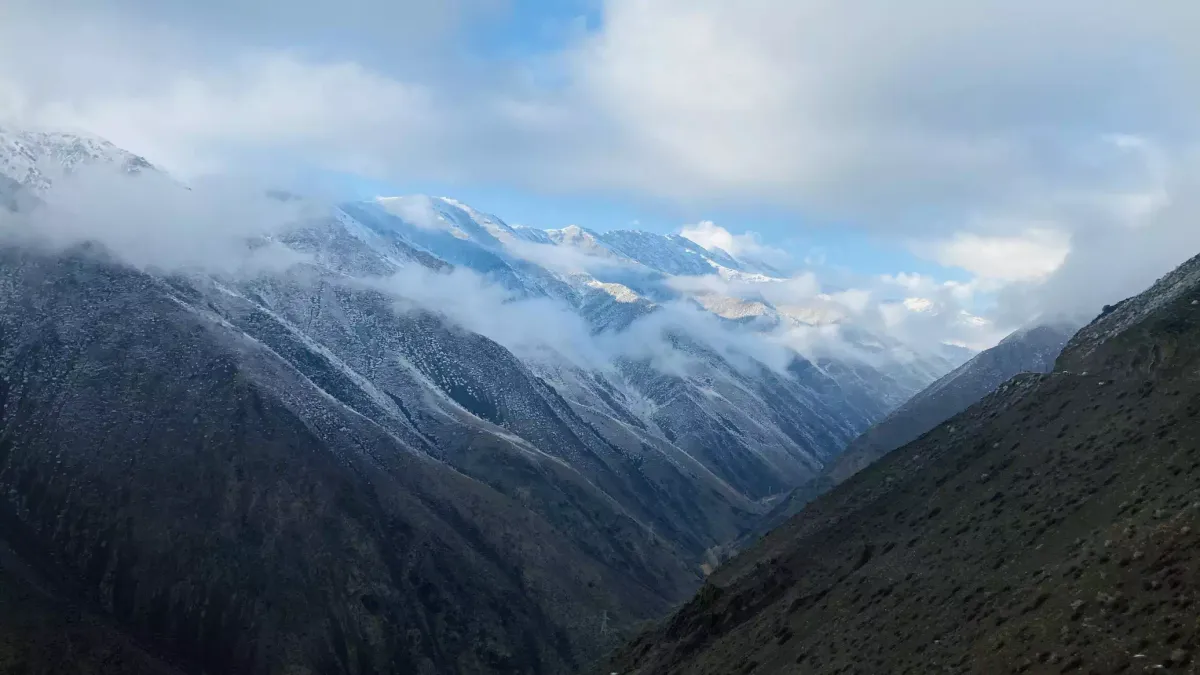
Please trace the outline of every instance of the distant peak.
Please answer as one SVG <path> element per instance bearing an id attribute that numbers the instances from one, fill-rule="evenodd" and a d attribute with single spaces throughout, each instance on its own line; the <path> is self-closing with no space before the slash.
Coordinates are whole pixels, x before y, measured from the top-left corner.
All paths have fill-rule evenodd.
<path id="1" fill-rule="evenodd" d="M 595 241 L 600 238 L 592 231 L 577 225 L 571 224 L 559 229 L 545 230 L 551 237 L 561 242 L 577 241 L 582 240 L 591 241 Z"/>
<path id="2" fill-rule="evenodd" d="M 117 146 L 107 140 L 90 134 L 72 131 L 29 130 L 0 125 L 0 175 L 36 191 L 44 191 L 51 187 L 56 177 L 85 165 L 111 165 L 121 167 L 126 173 L 135 174 L 147 170 L 161 171 L 144 158 Z"/>

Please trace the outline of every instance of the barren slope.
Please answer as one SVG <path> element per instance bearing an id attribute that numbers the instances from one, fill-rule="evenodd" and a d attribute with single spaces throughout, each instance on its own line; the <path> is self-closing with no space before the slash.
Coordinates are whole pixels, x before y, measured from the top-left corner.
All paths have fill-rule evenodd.
<path id="1" fill-rule="evenodd" d="M 1197 606 L 1200 590 L 1200 395 L 1200 259 L 1194 259 L 1147 291 L 1092 323 L 1071 340 L 1052 374 L 1019 376 L 971 408 L 848 480 L 718 571 L 684 609 L 616 654 L 601 670 L 606 673 L 953 673 L 1200 672 L 1191 657 L 1200 640 Z"/>

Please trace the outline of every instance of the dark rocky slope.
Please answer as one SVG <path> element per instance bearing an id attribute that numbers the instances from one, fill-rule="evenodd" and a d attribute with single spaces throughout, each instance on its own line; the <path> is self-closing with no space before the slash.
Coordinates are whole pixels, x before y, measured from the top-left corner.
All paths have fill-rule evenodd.
<path id="1" fill-rule="evenodd" d="M 823 472 L 832 484 L 838 484 L 886 454 L 914 440 L 988 395 L 1005 382 L 1020 373 L 1045 373 L 1052 370 L 1056 358 L 1080 325 L 1073 323 L 1057 323 L 1031 327 L 1011 334 L 995 346 L 976 355 L 963 365 L 939 379 L 855 439 Z"/>
<path id="2" fill-rule="evenodd" d="M 714 574 L 697 596 L 672 617 L 622 649 L 599 672 L 628 674 L 911 673 L 1049 673 L 1200 672 L 1194 657 L 1200 644 L 1200 490 L 1200 261 L 1198 257 L 1081 330 L 1069 343 L 1051 374 L 1019 376 L 953 419 L 849 479 Z"/>
<path id="3" fill-rule="evenodd" d="M 159 279 L 99 260 L 92 254 L 42 256 L 5 250 L 0 333 L 0 514 L 5 555 L 0 555 L 0 596 L 14 599 L 0 609 L 0 672 L 63 672 L 61 657 L 81 672 L 93 672 L 116 651 L 124 672 L 162 672 L 164 660 L 190 673 L 553 673 L 571 669 L 611 638 L 599 629 L 653 616 L 686 591 L 687 577 L 662 547 L 648 544 L 641 529 L 567 479 L 552 481 L 562 523 L 552 523 L 524 505 L 412 448 L 399 435 L 344 406 L 263 343 L 183 301 L 180 290 Z M 528 476 L 556 471 L 555 465 L 488 448 L 494 436 L 463 439 L 461 449 Z M 40 580 L 36 593 L 26 581 L 28 570 L 61 570 Z M 68 658 L 50 647 L 79 644 L 78 657 Z M 583 534 L 561 529 L 574 521 Z"/>
<path id="4" fill-rule="evenodd" d="M 985 397 L 1011 378 L 1022 373 L 1044 373 L 1052 371 L 1056 357 L 1079 326 L 1074 323 L 1059 321 L 1020 330 L 1008 336 L 995 346 L 978 354 L 961 366 L 936 381 L 852 441 L 843 452 L 832 459 L 816 477 L 781 497 L 765 515 L 728 545 L 724 546 L 720 555 L 730 556 L 746 548 L 802 510 L 808 503 L 894 450 L 914 440 Z"/>
<path id="5" fill-rule="evenodd" d="M 57 232 L 56 219 L 89 210 L 76 204 L 62 214 L 53 184 L 99 170 L 131 217 L 174 219 L 154 205 L 183 195 L 180 185 L 106 141 L 63 135 L 0 132 L 0 214 L 0 520 L 12 526 L 0 534 L 0 616 L 0 669 L 38 672 L 177 669 L 216 673 L 568 673 L 623 640 L 631 626 L 685 600 L 699 584 L 701 557 L 751 524 L 769 498 L 807 480 L 883 410 L 879 404 L 934 377 L 928 362 L 905 381 L 848 392 L 838 380 L 796 355 L 787 373 L 711 344 L 685 324 L 661 331 L 662 348 L 601 350 L 609 361 L 572 358 L 548 343 L 538 353 L 475 332 L 502 300 L 494 297 L 464 316 L 425 293 L 456 269 L 460 292 L 532 301 L 600 336 L 656 308 L 623 288 L 542 268 L 506 247 L 518 231 L 453 200 L 425 199 L 429 222 L 413 223 L 389 209 L 394 200 L 287 210 L 286 222 L 238 243 L 198 268 L 146 257 L 109 240 L 140 266 L 118 263 L 93 244 L 66 253 L 34 250 L 31 235 Z M 656 260 L 682 243 L 645 234 L 649 253 Z"/>

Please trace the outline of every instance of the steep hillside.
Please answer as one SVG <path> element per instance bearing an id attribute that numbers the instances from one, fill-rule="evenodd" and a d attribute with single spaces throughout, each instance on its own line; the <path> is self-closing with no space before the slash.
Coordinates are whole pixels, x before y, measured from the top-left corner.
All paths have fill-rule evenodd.
<path id="1" fill-rule="evenodd" d="M 444 449 L 463 453 L 499 487 L 490 487 L 423 453 L 419 434 L 368 418 L 350 395 L 352 381 L 315 353 L 288 363 L 286 334 L 263 322 L 254 338 L 210 311 L 185 288 L 81 255 L 51 258 L 4 253 L 6 291 L 0 305 L 0 477 L 6 497 L 0 510 L 23 537 L 8 544 L 25 549 L 20 561 L 54 560 L 72 581 L 60 601 L 94 606 L 161 657 L 218 672 L 275 672 L 288 665 L 317 672 L 559 672 L 605 639 L 596 629 L 606 616 L 616 625 L 652 615 L 688 587 L 688 575 L 667 545 L 648 540 L 637 522 L 557 461 L 502 438 L 459 428 L 460 442 Z M 526 486 L 529 508 L 515 494 L 517 481 Z"/>
<path id="2" fill-rule="evenodd" d="M 1051 371 L 1056 358 L 1077 327 L 1074 323 L 1059 322 L 1022 329 L 1008 336 L 995 347 L 982 352 L 935 382 L 860 435 L 826 465 L 818 476 L 779 498 L 768 512 L 737 538 L 721 548 L 718 557 L 733 555 L 751 545 L 761 537 L 783 524 L 813 500 L 888 453 L 912 441 L 994 391 L 1006 381 L 1021 373 L 1043 373 Z"/>
<path id="3" fill-rule="evenodd" d="M 982 352 L 924 389 L 854 440 L 824 472 L 833 484 L 840 483 L 887 453 L 908 443 L 975 403 L 1019 373 L 1049 373 L 1063 347 L 1078 328 L 1078 324 L 1049 324 L 1020 330 L 1007 337 L 994 347 Z"/>
<path id="4" fill-rule="evenodd" d="M 1200 511 L 1195 496 L 1200 480 L 1200 390 L 1194 376 L 1200 366 L 1200 257 L 1082 329 L 1067 345 L 1053 373 L 1021 375 L 939 427 L 852 477 L 716 572 L 693 600 L 672 617 L 622 649 L 599 672 L 672 674 L 781 673 L 1037 673 L 1200 672 L 1194 659 L 1200 636 L 1195 607 L 1200 594 Z"/>
<path id="5" fill-rule="evenodd" d="M 704 555 L 751 523 L 769 499 L 809 479 L 888 405 L 881 396 L 848 390 L 825 369 L 792 351 L 770 363 L 758 357 L 756 335 L 718 317 L 557 265 L 556 234 L 540 239 L 450 199 L 404 198 L 304 209 L 274 229 L 232 236 L 223 254 L 247 264 L 134 264 L 104 243 L 47 244 L 36 226 L 86 216 L 86 206 L 57 211 L 55 186 L 101 165 L 113 168 L 102 193 L 160 176 L 149 164 L 104 142 L 58 134 L 0 136 L 10 202 L 0 240 L 0 522 L 0 595 L 14 600 L 1 610 L 0 669 L 55 673 L 119 662 L 140 673 L 170 667 L 219 673 L 556 673 L 572 671 L 622 640 L 634 624 L 664 613 L 699 586 Z M 649 284 L 665 275 L 628 256 L 699 270 L 737 262 L 676 237 L 623 233 L 596 249 L 612 251 L 622 277 Z M 184 209 L 152 210 L 202 192 L 164 180 L 150 203 L 120 201 L 110 215 L 148 220 L 162 233 Z M 562 329 L 570 339 L 536 342 L 547 329 Z M 303 200 L 272 192 L 269 206 Z M 530 253 L 518 242 L 551 247 Z"/>

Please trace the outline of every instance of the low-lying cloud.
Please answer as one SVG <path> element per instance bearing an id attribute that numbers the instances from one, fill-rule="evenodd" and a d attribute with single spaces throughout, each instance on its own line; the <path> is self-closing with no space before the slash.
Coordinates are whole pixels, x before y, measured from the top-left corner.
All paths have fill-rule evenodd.
<path id="1" fill-rule="evenodd" d="M 75 0 L 57 3 L 15 0 L 0 7 L 0 118 L 90 130 L 190 176 L 248 166 L 279 172 L 295 167 L 348 171 L 388 179 L 415 179 L 666 201 L 701 217 L 706 209 L 744 206 L 780 208 L 800 222 L 847 222 L 915 248 L 928 259 L 1009 284 L 1004 322 L 1035 316 L 1043 305 L 1091 307 L 1098 297 L 1125 294 L 1190 240 L 1150 226 L 1122 250 L 1123 264 L 1146 273 L 1115 273 L 1082 262 L 1097 245 L 1123 242 L 1119 223 L 1150 220 L 1174 196 L 1167 185 L 1200 139 L 1196 118 L 1200 57 L 1191 29 L 1200 17 L 1200 5 L 1191 1 L 994 0 L 833 3 L 814 0 L 603 0 L 594 20 L 560 31 L 542 54 L 509 58 L 455 58 L 460 20 L 498 10 L 493 0 L 457 0 L 447 3 L 307 0 L 283 10 L 278 0 L 203 3 Z M 759 241 L 704 222 L 687 231 L 700 243 L 762 256 Z M 1038 300 L 1032 285 L 1045 279 L 1047 299 Z"/>
<path id="2" fill-rule="evenodd" d="M 784 250 L 762 244 L 757 234 L 750 232 L 735 234 L 711 221 L 702 221 L 696 224 L 684 226 L 680 231 L 680 235 L 707 249 L 717 249 L 727 252 L 737 258 L 758 261 L 775 266 L 787 266 L 791 261 L 791 256 Z"/>
<path id="3" fill-rule="evenodd" d="M 795 355 L 783 345 L 750 331 L 739 329 L 682 300 L 660 304 L 621 330 L 596 332 L 588 322 L 562 299 L 544 297 L 526 298 L 464 267 L 441 272 L 415 265 L 403 268 L 391 277 L 371 280 L 370 286 L 394 294 L 398 311 L 422 310 L 442 314 L 455 324 L 496 341 L 522 359 L 547 366 L 566 366 L 595 371 L 611 370 L 618 360 L 645 360 L 661 372 L 681 376 L 689 375 L 697 358 L 677 348 L 672 341 L 679 335 L 743 368 L 752 369 L 764 366 L 783 373 Z"/>
<path id="4" fill-rule="evenodd" d="M 277 195 L 242 184 L 213 179 L 185 187 L 155 170 L 132 176 L 112 165 L 92 165 L 58 178 L 30 209 L 19 212 L 0 211 L 0 244 L 65 249 L 81 243 L 97 243 L 120 260 L 145 271 L 205 273 L 238 279 L 282 272 L 295 265 L 317 265 L 315 258 L 279 243 L 282 236 L 302 227 L 337 227 L 331 205 Z M 396 311 L 422 310 L 440 314 L 456 325 L 492 339 L 528 362 L 593 370 L 611 369 L 618 359 L 646 360 L 661 371 L 682 376 L 690 373 L 695 357 L 674 347 L 673 336 L 682 335 L 740 367 L 785 369 L 792 359 L 790 351 L 748 332 L 739 330 L 681 300 L 659 305 L 623 330 L 595 333 L 586 320 L 562 299 L 526 296 L 512 291 L 478 273 L 462 267 L 438 271 L 413 262 L 387 277 L 340 279 L 344 283 L 367 286 L 394 295 Z M 408 199 L 400 215 L 426 218 L 432 211 L 427 201 Z"/>
<path id="5" fill-rule="evenodd" d="M 1186 167 L 1178 166 L 1164 186 L 1166 196 L 1152 212 L 1138 219 L 1098 230 L 1075 242 L 1060 268 L 1042 284 L 1018 284 L 1006 289 L 999 296 L 998 315 L 1015 317 L 1032 314 L 1050 316 L 1067 313 L 1096 315 L 1104 304 L 1112 304 L 1143 291 L 1172 269 L 1200 252 L 1200 174 L 1194 170 L 1195 162 Z"/>
<path id="6" fill-rule="evenodd" d="M 132 175 L 112 164 L 85 164 L 55 179 L 51 188 L 39 195 L 20 190 L 30 208 L 4 213 L 0 220 L 0 234 L 21 243 L 61 248 L 84 242 L 98 243 L 123 260 L 141 269 L 193 269 L 222 272 L 288 265 L 302 258 L 268 239 L 312 216 L 310 203 L 269 197 L 267 191 L 250 188 L 245 183 L 211 179 L 186 187 L 164 174 L 151 170 Z"/>

